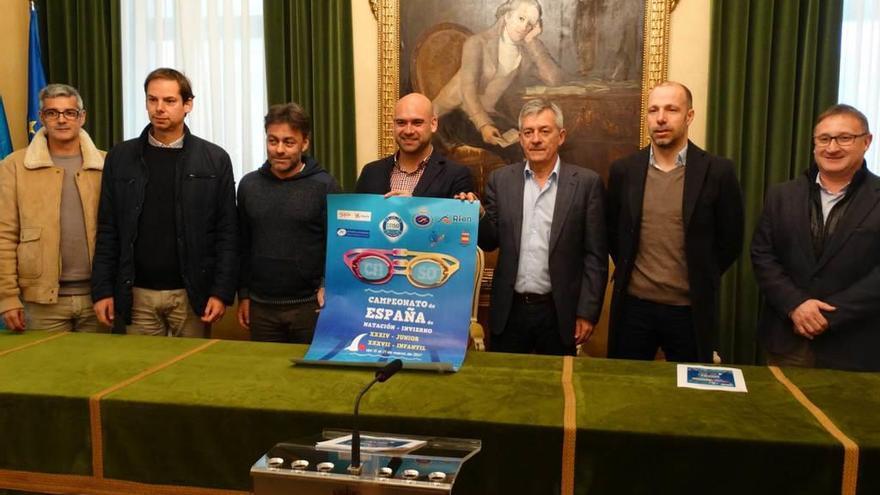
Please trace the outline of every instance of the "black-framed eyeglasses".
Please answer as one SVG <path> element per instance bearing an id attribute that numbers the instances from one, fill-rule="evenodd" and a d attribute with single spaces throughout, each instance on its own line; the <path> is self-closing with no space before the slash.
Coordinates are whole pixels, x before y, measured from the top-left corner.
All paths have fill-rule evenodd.
<path id="1" fill-rule="evenodd" d="M 72 109 L 68 109 L 61 111 L 54 109 L 46 109 L 41 111 L 41 115 L 48 120 L 58 120 L 62 114 L 67 120 L 75 120 L 82 114 L 83 110 Z"/>
<path id="2" fill-rule="evenodd" d="M 851 134 L 842 134 L 834 136 L 824 134 L 813 137 L 814 144 L 819 147 L 826 147 L 830 145 L 832 141 L 836 141 L 840 147 L 846 147 L 852 145 L 856 139 L 864 136 L 868 134 L 867 132 L 855 135 Z"/>

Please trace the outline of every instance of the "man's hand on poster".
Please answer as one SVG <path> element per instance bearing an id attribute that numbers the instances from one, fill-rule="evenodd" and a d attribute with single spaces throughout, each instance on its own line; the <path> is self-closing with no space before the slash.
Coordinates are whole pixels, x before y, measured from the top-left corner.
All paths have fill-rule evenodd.
<path id="1" fill-rule="evenodd" d="M 392 190 L 387 193 L 383 196 L 386 198 L 398 196 L 399 197 L 411 197 L 412 193 L 407 191 L 401 190 Z"/>
<path id="2" fill-rule="evenodd" d="M 320 310 L 324 308 L 325 302 L 325 291 L 324 287 L 320 287 L 317 292 L 316 294 L 318 307 L 315 312 L 320 312 Z"/>
<path id="3" fill-rule="evenodd" d="M 478 201 L 479 201 L 479 197 L 475 193 L 471 192 L 460 192 L 452 198 L 464 201 L 468 201 L 472 203 Z M 480 203 L 480 219 L 485 215 L 485 210 Z"/>
<path id="4" fill-rule="evenodd" d="M 479 129 L 481 133 L 483 141 L 489 144 L 496 145 L 500 146 L 503 138 L 498 128 L 490 124 L 486 124 Z"/>

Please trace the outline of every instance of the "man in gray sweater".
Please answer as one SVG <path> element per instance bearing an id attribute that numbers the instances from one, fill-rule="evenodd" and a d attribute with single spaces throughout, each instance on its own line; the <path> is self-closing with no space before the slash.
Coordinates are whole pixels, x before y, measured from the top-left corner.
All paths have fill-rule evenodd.
<path id="1" fill-rule="evenodd" d="M 650 360 L 662 349 L 668 362 L 713 362 L 714 351 L 719 349 L 718 292 L 721 276 L 739 256 L 743 241 L 743 200 L 733 161 L 706 152 L 688 139 L 689 127 L 694 117 L 693 100 L 690 90 L 681 83 L 666 81 L 655 86 L 649 94 L 646 117 L 651 143 L 641 150 L 612 164 L 609 176 L 606 208 L 609 250 L 615 265 L 610 321 L 608 356 L 614 358 Z"/>
<path id="2" fill-rule="evenodd" d="M 251 340 L 277 342 L 310 343 L 316 322 L 318 309 L 323 305 L 323 282 L 326 236 L 326 195 L 340 190 L 333 177 L 311 157 L 305 154 L 310 144 L 311 122 L 304 110 L 296 102 L 272 106 L 265 118 L 267 153 L 268 158 L 261 168 L 244 176 L 238 189 L 241 259 L 238 318 L 242 327 L 251 331 Z"/>

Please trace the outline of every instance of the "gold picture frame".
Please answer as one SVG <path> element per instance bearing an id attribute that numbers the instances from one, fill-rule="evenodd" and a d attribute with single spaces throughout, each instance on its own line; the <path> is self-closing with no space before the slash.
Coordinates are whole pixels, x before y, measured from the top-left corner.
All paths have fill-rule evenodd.
<path id="1" fill-rule="evenodd" d="M 368 0 L 378 23 L 378 60 L 379 148 L 381 156 L 391 154 L 396 150 L 393 122 L 395 103 L 399 97 L 400 65 L 400 0 Z M 648 137 L 644 122 L 648 92 L 657 84 L 667 79 L 668 67 L 670 17 L 679 0 L 644 0 L 644 30 L 642 50 L 642 65 L 640 137 L 640 146 L 648 145 Z"/>

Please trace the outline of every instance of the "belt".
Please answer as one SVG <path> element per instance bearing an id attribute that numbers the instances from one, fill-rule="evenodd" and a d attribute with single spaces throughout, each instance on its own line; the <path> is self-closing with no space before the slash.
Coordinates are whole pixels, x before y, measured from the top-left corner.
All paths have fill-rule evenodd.
<path id="1" fill-rule="evenodd" d="M 535 304 L 543 304 L 547 303 L 552 302 L 552 293 L 543 294 L 527 293 L 520 293 L 514 292 L 514 299 L 521 303 L 530 305 Z"/>

